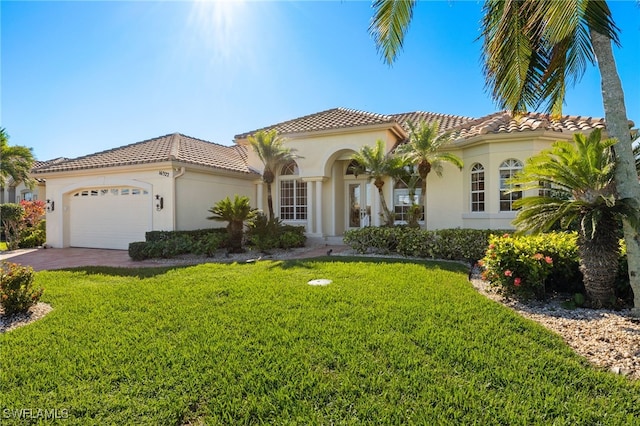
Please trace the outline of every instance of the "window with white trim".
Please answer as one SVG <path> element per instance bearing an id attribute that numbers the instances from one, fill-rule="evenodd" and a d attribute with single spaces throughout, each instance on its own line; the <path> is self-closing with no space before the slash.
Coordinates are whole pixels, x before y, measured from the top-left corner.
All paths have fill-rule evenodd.
<path id="1" fill-rule="evenodd" d="M 280 175 L 280 219 L 285 220 L 307 220 L 307 188 L 306 183 L 299 178 L 299 171 L 296 162 L 291 162 L 282 167 Z"/>
<path id="2" fill-rule="evenodd" d="M 508 159 L 501 164 L 499 169 L 500 185 L 500 212 L 511 211 L 517 210 L 513 206 L 514 202 L 522 198 L 522 191 L 506 192 L 513 189 L 513 186 L 508 184 L 507 182 L 510 178 L 514 177 L 516 173 L 522 170 L 523 164 L 519 160 L 513 159 Z"/>
<path id="3" fill-rule="evenodd" d="M 412 202 L 410 194 L 410 190 L 408 186 L 402 179 L 399 179 L 395 182 L 393 196 L 395 220 L 396 222 L 407 223 L 410 208 L 414 204 L 420 204 L 421 200 L 421 194 L 420 181 L 416 182 L 415 192 L 413 196 L 413 204 Z M 421 212 L 419 221 L 424 221 L 424 206 L 420 206 Z"/>
<path id="4" fill-rule="evenodd" d="M 485 212 L 485 170 L 483 164 L 477 163 L 472 166 L 471 173 L 471 212 Z"/>

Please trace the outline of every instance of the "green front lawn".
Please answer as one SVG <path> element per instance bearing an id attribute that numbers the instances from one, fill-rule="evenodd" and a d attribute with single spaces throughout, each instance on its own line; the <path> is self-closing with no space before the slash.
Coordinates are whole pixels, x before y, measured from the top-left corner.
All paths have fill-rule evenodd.
<path id="1" fill-rule="evenodd" d="M 466 270 L 453 264 L 419 263 L 328 258 L 315 260 L 224 265 L 212 264 L 173 269 L 91 269 L 37 273 L 37 283 L 45 287 L 44 300 L 55 307 L 43 320 L 0 336 L 0 414 L 3 424 L 23 424 L 6 410 L 29 408 L 68 413 L 69 419 L 58 420 L 64 424 L 296 424 L 509 424 L 633 424 L 640 416 L 640 384 L 590 367 L 557 336 L 478 294 L 467 281 Z M 306 282 L 320 277 L 334 280 L 328 287 L 311 287 Z"/>

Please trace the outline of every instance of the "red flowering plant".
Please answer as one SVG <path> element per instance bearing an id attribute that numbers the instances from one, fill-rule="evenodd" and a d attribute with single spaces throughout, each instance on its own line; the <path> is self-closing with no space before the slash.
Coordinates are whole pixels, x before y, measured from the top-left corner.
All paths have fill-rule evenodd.
<path id="1" fill-rule="evenodd" d="M 554 258 L 564 256 L 558 251 L 569 245 L 575 245 L 575 235 L 560 233 L 551 233 L 532 236 L 522 236 L 506 234 L 500 236 L 492 235 L 489 239 L 489 244 L 484 257 L 481 262 L 483 269 L 483 278 L 489 281 L 494 285 L 499 287 L 501 292 L 506 295 L 524 298 L 544 298 L 546 291 L 546 281 L 554 268 Z"/>

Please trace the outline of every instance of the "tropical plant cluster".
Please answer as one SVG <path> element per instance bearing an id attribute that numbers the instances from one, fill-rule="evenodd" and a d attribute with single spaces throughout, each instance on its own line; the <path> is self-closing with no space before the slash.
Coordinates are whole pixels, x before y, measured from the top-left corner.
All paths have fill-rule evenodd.
<path id="1" fill-rule="evenodd" d="M 364 145 L 360 151 L 351 156 L 355 164 L 353 171 L 355 175 L 364 174 L 372 181 L 378 192 L 385 226 L 394 226 L 396 218 L 394 213 L 390 210 L 385 199 L 383 188 L 387 177 L 404 183 L 408 187 L 411 205 L 406 218 L 408 226 L 412 228 L 419 228 L 419 221 L 421 217 L 426 225 L 427 219 L 425 205 L 426 201 L 427 177 L 433 171 L 437 176 L 442 177 L 444 163 L 452 164 L 462 170 L 463 161 L 454 154 L 441 151 L 451 140 L 452 136 L 451 132 L 440 132 L 438 122 L 429 123 L 421 120 L 419 123 L 407 122 L 410 130 L 408 140 L 393 151 L 387 152 L 384 141 L 377 140 L 375 146 Z M 420 197 L 417 196 L 418 185 L 420 190 Z"/>
<path id="2" fill-rule="evenodd" d="M 44 220 L 45 206 L 44 201 L 26 201 L 24 200 L 19 203 L 10 203 L 0 204 L 0 215 L 3 234 L 9 250 L 14 250 L 20 248 L 28 248 L 40 246 L 44 244 L 46 240 L 46 221 Z"/>
<path id="3" fill-rule="evenodd" d="M 579 255 L 578 232 L 552 232 L 537 235 L 514 235 L 507 233 L 500 235 L 491 235 L 485 257 L 479 262 L 483 271 L 482 276 L 507 296 L 525 299 L 533 298 L 542 299 L 556 292 L 573 294 L 580 305 L 586 301 L 582 274 L 579 267 Z M 616 300 L 612 300 L 610 305 L 624 305 L 632 300 L 626 268 L 626 258 L 624 254 L 624 245 L 621 241 L 622 250 L 617 263 L 617 270 L 611 271 L 612 275 L 616 277 Z"/>
<path id="4" fill-rule="evenodd" d="M 465 261 L 473 264 L 484 256 L 490 235 L 497 232 L 503 233 L 505 232 L 494 230 L 456 229 L 425 230 L 402 226 L 396 227 L 369 227 L 345 231 L 343 242 L 359 253 L 398 254 L 403 256 L 436 259 Z"/>
<path id="5" fill-rule="evenodd" d="M 16 314 L 25 312 L 32 306 L 38 303 L 44 291 L 42 288 L 37 288 L 33 285 L 34 279 L 34 270 L 29 266 L 23 266 L 15 263 L 3 262 L 0 265 L 0 304 L 4 311 L 4 316 L 10 316 Z"/>
<path id="6" fill-rule="evenodd" d="M 538 195 L 527 196 L 516 202 L 515 206 L 521 209 L 513 223 L 521 231 L 545 232 L 555 226 L 565 229 L 577 229 L 577 244 L 580 267 L 588 301 L 593 307 L 614 306 L 616 299 L 616 272 L 620 256 L 620 239 L 623 220 L 636 224 L 640 223 L 640 218 L 632 200 L 617 198 L 614 177 L 615 164 L 612 148 L 618 146 L 615 139 L 601 140 L 601 132 L 598 128 L 589 135 L 575 134 L 572 142 L 556 141 L 550 149 L 542 151 L 537 155 L 528 159 L 522 171 L 511 180 L 512 184 L 519 185 L 521 189 L 538 190 Z"/>

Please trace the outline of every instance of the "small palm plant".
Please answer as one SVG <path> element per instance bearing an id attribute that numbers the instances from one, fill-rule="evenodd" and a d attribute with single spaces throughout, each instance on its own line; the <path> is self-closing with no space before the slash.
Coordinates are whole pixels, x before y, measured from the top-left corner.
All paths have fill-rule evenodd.
<path id="1" fill-rule="evenodd" d="M 352 158 L 357 164 L 354 170 L 354 174 L 357 175 L 361 173 L 367 175 L 377 189 L 379 194 L 385 222 L 387 226 L 394 226 L 395 216 L 389 209 L 383 193 L 384 179 L 388 177 L 396 178 L 405 173 L 404 168 L 406 164 L 405 160 L 401 157 L 386 152 L 385 145 L 382 140 L 377 140 L 375 147 L 364 145 L 358 153 L 353 154 Z"/>
<path id="2" fill-rule="evenodd" d="M 627 218 L 635 224 L 638 220 L 638 213 L 630 206 L 634 204 L 625 199 L 618 199 L 614 180 L 615 162 L 611 147 L 616 143 L 615 139 L 601 140 L 601 133 L 598 128 L 588 136 L 575 133 L 573 143 L 566 141 L 555 142 L 552 147 L 529 159 L 522 170 L 509 182 L 521 186 L 518 190 L 539 189 L 539 195 L 524 197 L 514 205 L 521 209 L 513 223 L 519 230 L 543 232 L 558 224 L 565 229 L 577 225 L 580 267 L 587 296 L 594 308 L 610 305 L 615 301 L 614 289 L 618 260 L 620 231 L 622 218 Z"/>
<path id="3" fill-rule="evenodd" d="M 421 198 L 420 205 L 425 209 L 424 218 L 425 228 L 427 224 L 426 205 L 427 177 L 433 170 L 440 178 L 442 175 L 444 162 L 452 164 L 461 170 L 463 166 L 463 162 L 459 157 L 454 154 L 442 151 L 442 148 L 451 141 L 451 137 L 450 133 L 440 133 L 438 123 L 434 122 L 430 124 L 425 122 L 420 122 L 416 124 L 408 122 L 410 133 L 409 140 L 405 144 L 398 146 L 398 153 L 406 156 L 407 161 L 408 161 L 416 166 L 421 187 Z M 410 218 L 410 221 L 417 223 L 417 218 Z M 419 211 L 414 208 L 413 211 L 415 215 Z"/>
<path id="4" fill-rule="evenodd" d="M 274 219 L 274 213 L 272 191 L 272 184 L 275 179 L 275 174 L 278 168 L 300 157 L 295 154 L 295 150 L 284 145 L 285 140 L 278 136 L 278 132 L 274 129 L 269 131 L 262 130 L 257 132 L 248 138 L 249 143 L 260 159 L 264 166 L 262 177 L 267 186 L 267 201 L 270 221 Z"/>
<path id="5" fill-rule="evenodd" d="M 227 229 L 229 240 L 229 251 L 232 253 L 239 253 L 243 252 L 242 244 L 244 232 L 244 222 L 251 220 L 257 215 L 257 209 L 251 207 L 249 198 L 245 196 L 239 196 L 236 194 L 233 200 L 228 197 L 217 202 L 212 208 L 207 210 L 214 215 L 206 218 L 210 220 L 223 221 L 228 222 Z"/>

